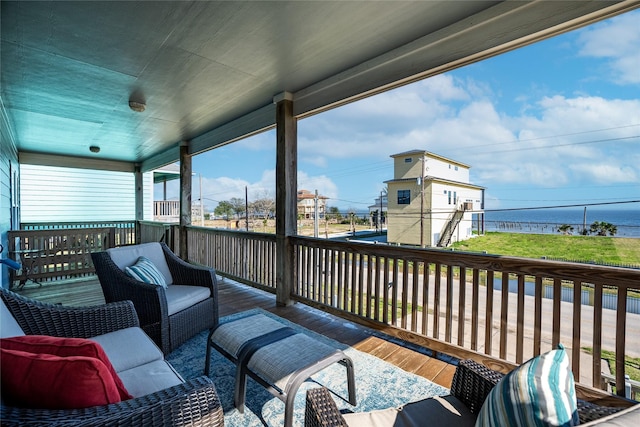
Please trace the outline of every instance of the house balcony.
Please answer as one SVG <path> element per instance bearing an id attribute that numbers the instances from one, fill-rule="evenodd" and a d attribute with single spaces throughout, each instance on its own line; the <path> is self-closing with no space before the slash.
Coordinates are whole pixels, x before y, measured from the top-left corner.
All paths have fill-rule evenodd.
<path id="1" fill-rule="evenodd" d="M 630 403 L 611 394 L 611 385 L 625 384 L 625 356 L 639 357 L 640 353 L 640 315 L 636 306 L 640 287 L 640 270 L 553 261 L 337 241 L 296 236 L 289 237 L 295 256 L 294 286 L 289 297 L 298 304 L 282 308 L 276 304 L 276 235 L 186 226 L 186 233 L 178 233 L 175 226 L 151 222 L 138 222 L 135 230 L 141 242 L 163 240 L 176 250 L 186 235 L 188 261 L 212 267 L 224 278 L 221 284 L 221 316 L 258 305 L 302 325 L 416 372 L 431 373 L 429 378 L 448 387 L 454 367 L 441 361 L 471 358 L 493 369 L 506 372 L 525 361 L 562 343 L 570 356 L 579 398 L 618 406 Z M 21 292 L 46 300 L 68 304 L 101 303 L 103 299 L 94 277 L 88 275 L 89 282 L 62 286 L 25 286 Z M 615 368 L 611 369 L 603 357 L 608 352 L 615 354 Z M 638 383 L 626 381 L 634 399 Z M 616 393 L 624 397 L 625 387 L 618 387 Z M 343 327 L 348 322 L 357 328 Z"/>

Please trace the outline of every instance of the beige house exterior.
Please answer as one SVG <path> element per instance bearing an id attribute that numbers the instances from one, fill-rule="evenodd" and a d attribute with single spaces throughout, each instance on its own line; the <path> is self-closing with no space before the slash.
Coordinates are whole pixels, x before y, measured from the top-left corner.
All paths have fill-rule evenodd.
<path id="1" fill-rule="evenodd" d="M 315 215 L 315 204 L 316 194 L 304 189 L 302 189 L 297 191 L 297 206 L 298 218 L 303 219 L 313 219 Z M 327 196 L 317 195 L 318 203 L 318 218 L 325 218 Z"/>
<path id="2" fill-rule="evenodd" d="M 423 150 L 413 150 L 392 155 L 394 162 L 394 179 L 385 182 L 388 188 L 387 242 L 394 244 L 403 244 L 421 246 L 447 246 L 452 242 L 468 239 L 472 236 L 472 213 L 483 215 L 484 203 L 484 188 L 470 183 L 469 178 L 470 166 Z"/>

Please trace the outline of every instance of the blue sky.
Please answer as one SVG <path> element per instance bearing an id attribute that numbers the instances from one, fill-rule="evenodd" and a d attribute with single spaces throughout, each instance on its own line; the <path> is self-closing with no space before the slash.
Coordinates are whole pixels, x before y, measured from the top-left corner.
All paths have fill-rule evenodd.
<path id="1" fill-rule="evenodd" d="M 305 119 L 298 122 L 298 188 L 318 191 L 329 198 L 328 205 L 363 211 L 372 204 L 393 174 L 392 154 L 414 149 L 423 149 L 471 165 L 471 183 L 486 187 L 486 208 L 491 209 L 615 202 L 640 199 L 640 24 L 640 11 L 634 11 L 591 26 Z M 193 157 L 193 172 L 202 175 L 204 204 L 212 210 L 218 201 L 244 197 L 245 185 L 250 199 L 275 196 L 275 130 Z M 609 206 L 640 211 L 640 203 Z M 198 199 L 198 180 L 195 176 L 193 200 Z M 177 197 L 177 186 L 169 189 L 168 198 Z"/>

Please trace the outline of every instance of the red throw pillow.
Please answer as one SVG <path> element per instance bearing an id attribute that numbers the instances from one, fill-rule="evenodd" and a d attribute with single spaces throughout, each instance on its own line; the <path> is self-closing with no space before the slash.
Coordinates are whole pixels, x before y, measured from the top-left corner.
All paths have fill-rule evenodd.
<path id="1" fill-rule="evenodd" d="M 2 372 L 1 382 L 3 398 L 17 406 L 47 409 L 75 409 L 116 403 L 121 400 L 118 390 L 112 377 L 104 363 L 97 359 L 91 357 L 79 356 L 63 357 L 47 354 L 36 354 L 15 350 L 0 348 L 0 368 Z"/>
<path id="2" fill-rule="evenodd" d="M 112 365 L 102 347 L 96 342 L 88 339 L 59 337 L 36 335 L 25 335 L 22 336 L 0 339 L 0 347 L 4 349 L 21 351 L 36 354 L 48 354 L 62 357 L 79 356 L 90 357 L 100 360 L 108 370 L 114 381 L 119 393 L 121 401 L 133 398 L 128 392 Z"/>

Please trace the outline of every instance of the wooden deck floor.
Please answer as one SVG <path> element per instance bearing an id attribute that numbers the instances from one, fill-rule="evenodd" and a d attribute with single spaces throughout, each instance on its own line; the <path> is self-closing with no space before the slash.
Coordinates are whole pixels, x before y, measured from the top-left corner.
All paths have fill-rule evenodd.
<path id="1" fill-rule="evenodd" d="M 221 317 L 246 310 L 259 307 L 326 336 L 382 359 L 407 371 L 417 374 L 445 387 L 450 387 L 455 367 L 441 360 L 427 356 L 398 344 L 373 336 L 367 328 L 363 326 L 299 303 L 289 307 L 278 307 L 275 303 L 275 295 L 226 279 L 219 281 L 219 308 Z M 102 304 L 104 299 L 99 283 L 95 277 L 56 282 L 47 282 L 40 286 L 30 283 L 18 292 L 25 296 L 49 303 L 79 306 Z"/>

